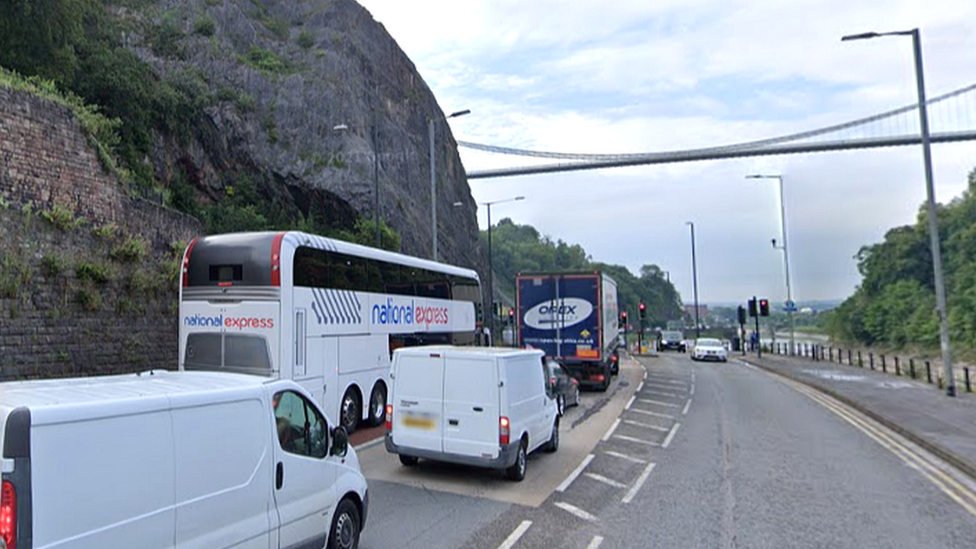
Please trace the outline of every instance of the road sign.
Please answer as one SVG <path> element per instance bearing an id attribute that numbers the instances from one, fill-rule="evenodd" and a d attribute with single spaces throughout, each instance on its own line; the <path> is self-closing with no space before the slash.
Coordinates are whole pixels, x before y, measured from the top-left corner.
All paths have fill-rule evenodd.
<path id="1" fill-rule="evenodd" d="M 796 312 L 797 310 L 795 302 L 792 300 L 787 300 L 785 303 L 785 310 L 788 312 Z"/>

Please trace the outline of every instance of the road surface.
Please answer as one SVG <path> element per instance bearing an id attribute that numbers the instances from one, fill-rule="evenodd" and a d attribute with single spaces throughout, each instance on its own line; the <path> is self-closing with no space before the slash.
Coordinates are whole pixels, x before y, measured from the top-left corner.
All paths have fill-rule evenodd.
<path id="1" fill-rule="evenodd" d="M 882 428 L 816 393 L 734 360 L 725 364 L 695 363 L 683 354 L 668 354 L 623 363 L 621 375 L 607 394 L 585 393 L 582 405 L 564 417 L 561 449 L 554 455 L 539 453 L 530 461 L 526 481 L 515 484 L 490 471 L 427 463 L 409 470 L 377 445 L 359 454 L 372 491 L 370 517 L 361 548 L 474 548 L 563 547 L 582 549 L 640 547 L 778 548 L 787 547 L 971 548 L 976 541 L 976 486 L 935 466 Z"/>

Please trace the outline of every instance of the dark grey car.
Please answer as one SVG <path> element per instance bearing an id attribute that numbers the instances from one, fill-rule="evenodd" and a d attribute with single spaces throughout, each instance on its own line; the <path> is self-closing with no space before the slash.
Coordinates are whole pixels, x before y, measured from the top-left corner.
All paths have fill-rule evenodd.
<path id="1" fill-rule="evenodd" d="M 577 406 L 579 402 L 580 389 L 578 380 L 572 377 L 569 373 L 559 362 L 552 359 L 547 359 L 547 365 L 549 376 L 549 383 L 554 386 L 559 414 L 561 417 L 568 406 Z"/>

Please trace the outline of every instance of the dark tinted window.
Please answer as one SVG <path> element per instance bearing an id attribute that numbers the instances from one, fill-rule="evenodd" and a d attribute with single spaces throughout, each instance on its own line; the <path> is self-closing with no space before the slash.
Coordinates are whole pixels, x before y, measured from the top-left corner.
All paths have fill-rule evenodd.
<path id="1" fill-rule="evenodd" d="M 211 333 L 188 334 L 183 367 L 188 370 L 225 371 L 263 375 L 270 375 L 271 366 L 267 342 L 263 337 L 254 335 Z"/>

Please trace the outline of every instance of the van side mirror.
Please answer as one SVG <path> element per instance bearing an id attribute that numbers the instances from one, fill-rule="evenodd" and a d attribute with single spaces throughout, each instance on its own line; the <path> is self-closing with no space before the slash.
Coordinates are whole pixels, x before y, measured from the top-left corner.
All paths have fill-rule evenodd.
<path id="1" fill-rule="evenodd" d="M 344 457 L 347 455 L 349 442 L 349 437 L 347 431 L 343 426 L 337 426 L 332 431 L 332 445 L 330 449 L 330 455 L 338 457 Z"/>

